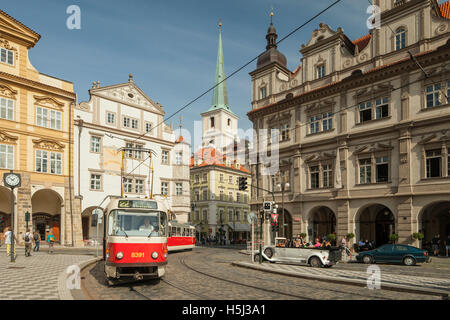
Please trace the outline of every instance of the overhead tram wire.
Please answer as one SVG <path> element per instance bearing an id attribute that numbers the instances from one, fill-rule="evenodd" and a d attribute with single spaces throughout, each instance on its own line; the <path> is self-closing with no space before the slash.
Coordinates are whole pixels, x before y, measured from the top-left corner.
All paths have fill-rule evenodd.
<path id="1" fill-rule="evenodd" d="M 221 81 L 192 100 L 182 107 L 165 119 L 156 125 L 153 129 L 155 129 L 182 111 L 207 94 L 225 81 L 233 76 L 238 73 L 252 63 L 258 59 L 265 51 L 264 52 L 255 57 L 243 65 L 227 76 Z M 296 28 L 278 41 L 276 42 L 276 46 L 288 38 L 318 17 L 342 1 L 343 0 L 336 0 L 331 4 L 327 7 L 316 14 L 301 25 Z M 123 177 L 125 178 L 132 174 L 136 169 L 142 165 L 150 156 L 150 154 L 146 159 L 142 160 L 133 170 Z M 133 142 L 137 141 L 149 133 L 145 132 L 135 139 Z"/>

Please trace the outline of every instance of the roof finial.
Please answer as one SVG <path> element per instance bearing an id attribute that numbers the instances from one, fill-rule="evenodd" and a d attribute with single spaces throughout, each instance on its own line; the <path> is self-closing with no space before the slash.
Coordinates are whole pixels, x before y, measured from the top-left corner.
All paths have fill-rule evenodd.
<path id="1" fill-rule="evenodd" d="M 179 126 L 180 128 L 180 136 L 181 134 L 182 123 L 183 117 L 184 116 L 180 115 L 180 122 Z"/>
<path id="2" fill-rule="evenodd" d="M 273 11 L 273 6 L 271 5 L 270 19 L 270 23 L 273 24 L 272 22 L 272 18 L 274 14 Z"/>
<path id="3" fill-rule="evenodd" d="M 127 81 L 132 82 L 133 82 L 133 75 L 131 72 L 129 75 L 129 80 Z"/>
<path id="4" fill-rule="evenodd" d="M 220 18 L 218 24 L 219 28 L 223 27 L 222 26 L 222 21 Z"/>

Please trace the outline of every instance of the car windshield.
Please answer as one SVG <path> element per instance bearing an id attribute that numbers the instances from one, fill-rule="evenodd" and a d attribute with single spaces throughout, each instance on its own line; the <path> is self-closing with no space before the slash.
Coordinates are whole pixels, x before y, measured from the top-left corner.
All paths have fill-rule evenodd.
<path id="1" fill-rule="evenodd" d="M 108 220 L 108 234 L 114 236 L 140 236 L 144 237 L 153 236 L 166 236 L 167 222 L 166 214 L 164 212 L 152 211 L 137 211 L 113 210 L 110 214 Z"/>

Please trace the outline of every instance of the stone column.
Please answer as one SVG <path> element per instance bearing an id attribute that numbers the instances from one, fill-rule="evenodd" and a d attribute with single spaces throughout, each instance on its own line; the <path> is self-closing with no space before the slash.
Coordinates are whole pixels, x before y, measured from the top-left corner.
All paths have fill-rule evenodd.
<path id="1" fill-rule="evenodd" d="M 337 226 L 336 227 L 336 235 L 337 239 L 336 240 L 339 245 L 341 239 L 348 233 L 349 233 L 349 201 L 347 200 L 342 200 L 344 201 L 339 201 L 338 208 L 336 219 Z"/>
<path id="2" fill-rule="evenodd" d="M 30 175 L 28 174 L 21 173 L 21 187 L 15 191 L 16 198 L 15 199 L 16 203 L 15 208 L 15 233 L 19 241 L 19 244 L 23 244 L 22 236 L 26 231 L 25 213 L 27 210 L 30 214 L 29 228 L 32 229 L 32 215 L 31 194 Z"/>
<path id="3" fill-rule="evenodd" d="M 398 243 L 409 244 L 413 241 L 411 237 L 413 231 L 412 226 L 412 215 L 413 211 L 412 202 L 412 197 L 400 198 L 397 207 L 397 219 L 396 232 L 399 236 Z"/>

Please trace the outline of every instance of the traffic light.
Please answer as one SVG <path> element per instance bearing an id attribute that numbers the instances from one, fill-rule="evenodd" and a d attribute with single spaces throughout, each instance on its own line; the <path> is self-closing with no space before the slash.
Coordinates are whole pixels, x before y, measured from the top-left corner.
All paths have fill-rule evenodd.
<path id="1" fill-rule="evenodd" d="M 5 222 L 5 218 L 2 216 L 0 216 L 0 225 L 1 225 Z"/>
<path id="2" fill-rule="evenodd" d="M 272 232 L 277 232 L 279 231 L 279 227 L 278 222 L 272 222 Z"/>
<path id="3" fill-rule="evenodd" d="M 239 177 L 239 190 L 242 191 L 247 189 L 247 178 L 245 177 Z"/>
<path id="4" fill-rule="evenodd" d="M 93 212 L 91 222 L 91 227 L 96 227 L 98 222 L 98 216 L 95 212 L 94 214 Z"/>

